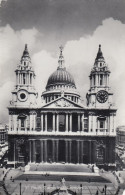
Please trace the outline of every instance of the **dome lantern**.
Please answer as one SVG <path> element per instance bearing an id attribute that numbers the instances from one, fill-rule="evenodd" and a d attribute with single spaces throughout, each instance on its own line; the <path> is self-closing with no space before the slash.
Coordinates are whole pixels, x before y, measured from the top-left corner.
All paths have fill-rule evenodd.
<path id="1" fill-rule="evenodd" d="M 63 50 L 63 46 L 62 45 L 58 48 L 60 48 L 60 53 L 58 63 L 59 64 L 58 69 L 64 69 L 64 64 L 65 62 L 64 57 L 62 53 Z"/>

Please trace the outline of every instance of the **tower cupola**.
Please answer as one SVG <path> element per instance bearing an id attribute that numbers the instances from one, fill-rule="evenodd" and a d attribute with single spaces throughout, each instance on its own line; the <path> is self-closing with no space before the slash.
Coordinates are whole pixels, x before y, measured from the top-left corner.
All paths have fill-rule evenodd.
<path id="1" fill-rule="evenodd" d="M 109 87 L 109 78 L 110 72 L 103 56 L 102 50 L 101 49 L 101 45 L 99 45 L 99 47 L 97 55 L 95 59 L 94 65 L 91 71 L 90 76 L 90 88 L 93 88 L 98 87 L 96 88 L 105 87 Z"/>
<path id="2" fill-rule="evenodd" d="M 108 98 L 112 96 L 110 89 L 109 81 L 110 71 L 106 62 L 105 61 L 102 50 L 101 49 L 101 45 L 99 45 L 99 47 L 95 60 L 94 65 L 90 73 L 90 87 L 89 91 L 87 95 L 87 104 L 90 106 L 99 106 L 103 107 L 107 105 L 108 106 L 109 106 L 109 102 L 112 102 L 111 98 Z"/>
<path id="3" fill-rule="evenodd" d="M 17 86 L 31 86 L 35 85 L 33 83 L 34 77 L 35 79 L 35 74 L 31 64 L 31 60 L 28 50 L 27 44 L 25 44 L 25 46 L 22 57 L 21 56 L 21 60 L 15 72 L 16 72 L 17 81 L 16 85 L 17 83 Z"/>

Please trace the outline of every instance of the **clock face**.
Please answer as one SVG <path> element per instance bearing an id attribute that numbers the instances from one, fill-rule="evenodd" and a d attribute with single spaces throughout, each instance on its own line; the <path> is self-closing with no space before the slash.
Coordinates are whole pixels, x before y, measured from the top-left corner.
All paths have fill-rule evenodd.
<path id="1" fill-rule="evenodd" d="M 27 100 L 28 96 L 27 91 L 23 90 L 19 90 L 21 91 L 18 91 L 18 97 L 19 101 L 23 101 L 23 102 Z"/>
<path id="2" fill-rule="evenodd" d="M 105 103 L 107 101 L 108 97 L 108 93 L 106 91 L 102 90 L 98 92 L 96 96 L 98 102 L 101 103 Z"/>

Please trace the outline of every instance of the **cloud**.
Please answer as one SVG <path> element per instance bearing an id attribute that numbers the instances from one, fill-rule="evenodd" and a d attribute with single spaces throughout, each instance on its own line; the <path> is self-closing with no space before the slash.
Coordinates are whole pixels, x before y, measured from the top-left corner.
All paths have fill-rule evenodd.
<path id="1" fill-rule="evenodd" d="M 39 52 L 34 54 L 32 57 L 32 63 L 34 67 L 36 76 L 35 82 L 36 84 L 36 88 L 39 94 L 39 97 L 41 97 L 42 92 L 46 90 L 45 89 L 47 82 L 48 78 L 52 72 L 56 70 L 57 68 L 57 63 L 58 65 L 57 59 L 53 57 L 51 53 L 50 53 L 45 50 L 43 50 Z"/>
<path id="2" fill-rule="evenodd" d="M 124 88 L 125 84 L 125 59 L 124 55 L 125 47 L 125 25 L 119 21 L 112 18 L 109 18 L 105 20 L 104 19 L 101 25 L 97 27 L 95 31 L 91 35 L 85 36 L 84 35 L 77 40 L 72 40 L 67 42 L 64 49 L 65 63 L 67 70 L 71 72 L 74 77 L 78 90 L 84 98 L 89 88 L 89 75 L 95 59 L 98 49 L 98 45 L 101 44 L 102 45 L 102 49 L 105 59 L 108 64 L 111 71 L 110 81 L 110 85 L 115 95 L 114 99 L 118 108 L 117 119 L 117 124 L 125 124 L 124 117 L 125 119 L 125 100 L 124 102 L 125 92 Z M 38 30 L 34 28 L 26 30 L 14 31 L 8 24 L 6 27 L 0 28 L 0 60 L 1 79 L 0 88 L 0 102 L 4 102 L 3 94 L 6 90 L 6 100 L 3 107 L 0 111 L 1 121 L 3 118 L 8 119 L 7 111 L 5 112 L 7 106 L 10 99 L 10 91 L 9 82 L 15 82 L 14 74 L 15 75 L 14 71 L 20 59 L 25 43 L 29 43 L 29 49 L 31 52 L 32 64 L 35 70 L 36 76 L 36 87 L 39 92 L 39 97 L 45 89 L 46 84 L 48 78 L 53 71 L 55 71 L 58 65 L 58 54 L 57 50 L 50 53 L 49 48 L 45 50 L 46 46 L 42 45 L 42 50 L 39 49 L 40 45 L 40 36 L 43 32 L 38 32 Z M 4 113 L 4 116 L 1 114 Z"/>

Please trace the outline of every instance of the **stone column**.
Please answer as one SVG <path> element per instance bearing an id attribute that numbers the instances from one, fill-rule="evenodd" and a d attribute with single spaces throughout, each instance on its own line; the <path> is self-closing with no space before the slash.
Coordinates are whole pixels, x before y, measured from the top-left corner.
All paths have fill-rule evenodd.
<path id="1" fill-rule="evenodd" d="M 70 132 L 72 132 L 72 112 L 70 115 Z"/>
<path id="2" fill-rule="evenodd" d="M 23 74 L 21 74 L 21 83 L 23 86 Z"/>
<path id="3" fill-rule="evenodd" d="M 96 163 L 96 154 L 97 156 L 96 149 L 96 141 L 94 139 L 93 144 L 93 163 Z"/>
<path id="4" fill-rule="evenodd" d="M 58 148 L 59 140 L 56 140 L 56 162 L 58 162 Z"/>
<path id="5" fill-rule="evenodd" d="M 81 122 L 80 118 L 80 114 L 78 114 L 78 131 L 80 131 L 80 120 Z"/>
<path id="6" fill-rule="evenodd" d="M 44 162 L 47 162 L 47 140 L 44 140 Z"/>
<path id="7" fill-rule="evenodd" d="M 18 85 L 18 73 L 16 73 L 16 85 Z"/>
<path id="8" fill-rule="evenodd" d="M 79 140 L 77 140 L 77 163 L 79 163 L 79 155 L 80 157 L 79 152 Z"/>
<path id="9" fill-rule="evenodd" d="M 114 133 L 116 134 L 115 130 L 116 128 L 116 114 L 114 112 L 113 117 L 113 125 Z"/>
<path id="10" fill-rule="evenodd" d="M 56 129 L 58 133 L 59 129 L 59 114 L 57 114 L 57 116 L 56 120 L 57 118 L 56 123 Z"/>
<path id="11" fill-rule="evenodd" d="M 66 163 L 68 163 L 68 142 L 69 141 L 65 140 L 65 155 Z"/>
<path id="12" fill-rule="evenodd" d="M 47 113 L 45 113 L 45 132 L 47 132 Z"/>
<path id="13" fill-rule="evenodd" d="M 41 131 L 43 131 L 43 114 L 41 114 Z"/>
<path id="14" fill-rule="evenodd" d="M 84 112 L 82 115 L 81 121 L 82 119 L 82 131 L 84 131 Z"/>
<path id="15" fill-rule="evenodd" d="M 81 158 L 80 162 L 83 163 L 83 141 L 81 141 L 81 155 L 80 153 Z"/>
<path id="16" fill-rule="evenodd" d="M 68 113 L 66 113 L 66 132 L 68 132 Z"/>
<path id="17" fill-rule="evenodd" d="M 92 131 L 91 130 L 91 117 L 92 117 L 89 113 L 88 120 L 88 125 L 89 123 L 88 132 Z"/>
<path id="18" fill-rule="evenodd" d="M 89 162 L 91 165 L 91 139 L 89 142 Z"/>
<path id="19" fill-rule="evenodd" d="M 36 147 L 35 140 L 33 140 L 33 162 L 36 162 Z"/>
<path id="20" fill-rule="evenodd" d="M 52 140 L 52 159 L 54 163 L 55 161 L 55 140 Z"/>
<path id="21" fill-rule="evenodd" d="M 28 83 L 30 86 L 30 72 L 28 75 Z"/>
<path id="22" fill-rule="evenodd" d="M 69 163 L 71 163 L 72 159 L 71 160 L 72 154 L 72 149 L 71 151 L 72 145 L 72 141 L 70 139 L 69 144 Z"/>
<path id="23" fill-rule="evenodd" d="M 35 131 L 36 125 L 36 114 L 33 115 L 34 117 L 33 116 L 34 120 L 34 127 L 33 127 Z"/>
<path id="24" fill-rule="evenodd" d="M 55 113 L 53 113 L 53 131 L 55 131 Z"/>
<path id="25" fill-rule="evenodd" d="M 22 78 L 21 80 L 22 76 L 21 78 L 21 72 L 20 74 L 20 86 L 22 83 Z"/>
<path id="26" fill-rule="evenodd" d="M 40 148 L 41 146 L 40 150 L 41 162 L 43 162 L 43 140 L 40 140 Z"/>
<path id="27" fill-rule="evenodd" d="M 31 157 L 32 153 L 30 152 L 32 152 L 31 147 L 31 140 L 29 140 L 29 160 L 31 164 Z"/>
<path id="28" fill-rule="evenodd" d="M 112 132 L 112 114 L 110 112 L 109 121 L 109 128 L 110 130 L 109 131 L 111 135 Z"/>

